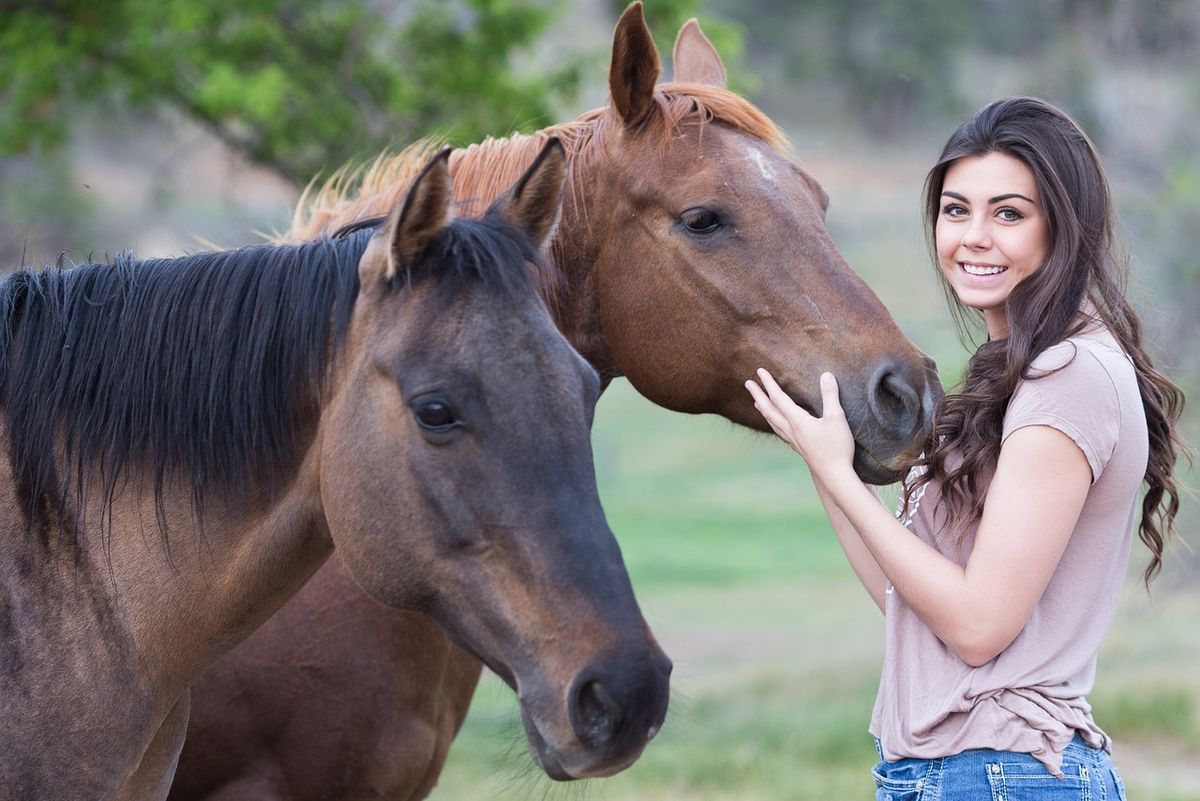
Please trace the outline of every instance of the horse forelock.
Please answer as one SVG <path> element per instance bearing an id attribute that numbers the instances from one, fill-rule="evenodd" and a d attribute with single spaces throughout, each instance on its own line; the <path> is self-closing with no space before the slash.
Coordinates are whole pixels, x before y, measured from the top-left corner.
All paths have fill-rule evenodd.
<path id="1" fill-rule="evenodd" d="M 704 84 L 684 82 L 670 82 L 657 85 L 654 98 L 660 121 L 666 125 L 659 125 L 660 136 L 669 136 L 683 123 L 695 121 L 704 124 L 715 120 L 763 141 L 773 149 L 785 154 L 790 154 L 790 145 L 784 132 L 765 114 L 742 96 L 725 88 Z"/>
<path id="2" fill-rule="evenodd" d="M 80 515 L 86 498 L 99 498 L 104 512 L 130 474 L 145 476 L 152 484 L 161 527 L 164 523 L 164 492 L 168 483 L 190 485 L 197 514 L 202 520 L 205 497 L 239 498 L 255 487 L 270 493 L 278 489 L 317 412 L 330 358 L 343 340 L 358 292 L 357 264 L 371 233 L 363 232 L 340 240 L 320 240 L 301 246 L 259 246 L 173 259 L 139 260 L 125 253 L 110 263 L 13 274 L 0 285 L 0 396 L 14 477 L 30 527 L 46 512 L 58 518 L 64 528 Z"/>
<path id="3" fill-rule="evenodd" d="M 407 268 L 398 268 L 390 287 L 393 291 L 430 280 L 444 298 L 474 286 L 482 287 L 487 295 L 499 301 L 494 308 L 509 308 L 512 300 L 553 295 L 561 278 L 557 269 L 547 261 L 527 235 L 502 215 L 489 213 L 478 219 L 460 218 L 453 220 L 417 262 Z"/>

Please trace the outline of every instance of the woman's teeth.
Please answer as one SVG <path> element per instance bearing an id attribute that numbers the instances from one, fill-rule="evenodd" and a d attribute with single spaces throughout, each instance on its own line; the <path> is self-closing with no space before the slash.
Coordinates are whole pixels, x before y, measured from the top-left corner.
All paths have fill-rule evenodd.
<path id="1" fill-rule="evenodd" d="M 969 274 L 977 276 L 988 276 L 998 274 L 1005 271 L 1008 268 L 997 266 L 986 266 L 967 264 L 960 264 L 964 270 Z"/>

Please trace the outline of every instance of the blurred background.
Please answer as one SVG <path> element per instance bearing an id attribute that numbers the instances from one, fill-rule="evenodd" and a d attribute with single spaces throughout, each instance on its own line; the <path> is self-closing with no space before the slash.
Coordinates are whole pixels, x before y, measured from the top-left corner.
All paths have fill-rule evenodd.
<path id="1" fill-rule="evenodd" d="M 250 243 L 289 226 L 292 207 L 309 179 L 433 133 L 459 144 L 538 128 L 604 104 L 610 35 L 624 2 L 502 0 L 147 0 L 0 2 L 0 268 L 99 260 L 127 248 L 146 258 Z M 969 113 L 1000 95 L 1035 94 L 1056 103 L 1081 122 L 1099 147 L 1115 188 L 1123 242 L 1131 254 L 1133 294 L 1155 357 L 1195 400 L 1200 386 L 1200 6 L 1196 0 L 879 0 L 647 0 L 646 11 L 669 74 L 671 43 L 681 22 L 696 15 L 725 58 L 731 81 L 788 132 L 797 156 L 830 193 L 829 226 L 847 259 L 876 291 L 910 337 L 937 358 L 945 384 L 954 384 L 969 352 L 950 323 L 924 244 L 918 200 L 921 181 L 949 132 Z M 615 779 L 588 785 L 588 797 L 618 799 L 846 799 L 871 797 L 874 750 L 866 730 L 882 657 L 882 619 L 849 570 L 822 515 L 802 463 L 780 444 L 715 419 L 664 413 L 617 381 L 601 401 L 594 436 L 601 493 L 646 614 L 676 665 L 669 723 L 638 764 Z M 1094 703 L 1096 720 L 1112 735 L 1131 798 L 1164 801 L 1200 800 L 1200 554 L 1180 542 L 1149 595 L 1137 581 L 1146 556 L 1137 548 L 1121 610 L 1103 651 Z M 486 678 L 433 799 L 575 797 L 580 791 L 537 778 L 525 753 L 512 693 Z M 1176 528 L 1194 541 L 1200 508 L 1189 494 Z M 1183 424 L 1190 442 L 1200 442 L 1194 399 Z M 1180 475 L 1193 487 L 1197 476 L 1184 464 Z"/>

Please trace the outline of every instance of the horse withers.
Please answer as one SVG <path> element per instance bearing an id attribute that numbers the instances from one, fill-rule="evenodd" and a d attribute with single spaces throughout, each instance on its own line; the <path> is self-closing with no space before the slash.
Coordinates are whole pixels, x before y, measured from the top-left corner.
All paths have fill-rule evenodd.
<path id="1" fill-rule="evenodd" d="M 0 465 L 0 502 L 9 510 L 0 532 L 0 798 L 147 799 L 165 798 L 188 721 L 190 683 L 300 588 L 336 546 L 350 574 L 374 599 L 422 611 L 518 690 L 530 747 L 546 772 L 560 779 L 612 774 L 632 763 L 663 722 L 670 665 L 644 623 L 597 497 L 588 436 L 599 379 L 557 331 L 535 286 L 539 247 L 555 226 L 566 167 L 562 146 L 552 141 L 511 191 L 480 220 L 453 220 L 446 153 L 434 158 L 381 225 L 297 246 L 262 246 L 182 258 L 16 273 L 0 284 L 0 425 L 8 457 Z"/>

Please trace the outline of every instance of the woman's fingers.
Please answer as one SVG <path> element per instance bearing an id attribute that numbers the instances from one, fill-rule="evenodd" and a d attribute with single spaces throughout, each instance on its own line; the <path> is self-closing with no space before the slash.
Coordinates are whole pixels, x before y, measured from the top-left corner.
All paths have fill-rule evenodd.
<path id="1" fill-rule="evenodd" d="M 787 428 L 786 418 L 761 387 L 753 381 L 746 381 L 745 385 L 755 402 L 755 407 L 778 435 L 785 438 L 785 432 Z"/>
<path id="2" fill-rule="evenodd" d="M 807 460 L 815 475 L 822 469 L 831 469 L 839 463 L 842 457 L 852 458 L 853 441 L 840 401 L 839 390 L 835 377 L 830 373 L 823 373 L 819 380 L 823 411 L 819 419 L 792 401 L 766 369 L 759 369 L 756 374 L 762 386 L 752 380 L 744 382 L 754 401 L 755 406 L 776 434 Z"/>
<path id="3" fill-rule="evenodd" d="M 767 370 L 759 367 L 757 374 L 768 396 L 779 410 L 787 417 L 798 416 L 802 419 L 809 417 L 808 413 L 794 402 L 783 390 Z"/>
<path id="4" fill-rule="evenodd" d="M 756 382 L 752 380 L 747 380 L 743 384 L 750 393 L 756 404 L 760 403 L 766 399 L 766 394 Z"/>
<path id="5" fill-rule="evenodd" d="M 820 382 L 823 404 L 822 417 L 827 416 L 832 412 L 839 414 L 844 413 L 840 404 L 840 397 L 839 388 L 835 377 L 831 372 L 826 372 L 821 375 Z"/>
<path id="6" fill-rule="evenodd" d="M 777 383 L 771 374 L 763 368 L 759 368 L 756 372 L 764 390 L 774 403 L 778 404 L 785 399 L 790 400 Z"/>

